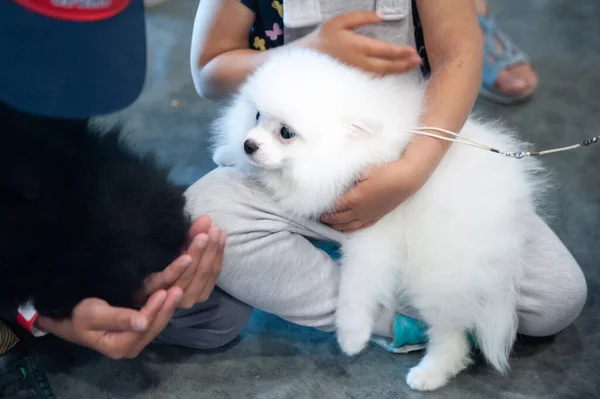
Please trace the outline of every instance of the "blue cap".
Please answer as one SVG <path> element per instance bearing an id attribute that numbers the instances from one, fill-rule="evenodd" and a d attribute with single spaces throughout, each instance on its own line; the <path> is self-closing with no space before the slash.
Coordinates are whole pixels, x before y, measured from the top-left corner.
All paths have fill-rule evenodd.
<path id="1" fill-rule="evenodd" d="M 93 18 L 86 17 L 83 7 L 78 16 L 79 20 L 71 20 L 64 17 L 68 12 L 52 15 L 46 11 L 60 3 L 76 8 L 78 3 L 106 5 L 110 7 L 113 0 L 45 0 L 49 5 L 40 7 L 44 0 L 0 0 L 0 101 L 21 111 L 47 117 L 82 119 L 121 110 L 135 101 L 143 88 L 146 71 L 146 38 L 143 0 L 116 0 L 121 6 L 116 15 Z M 28 2 L 39 7 L 28 6 Z"/>

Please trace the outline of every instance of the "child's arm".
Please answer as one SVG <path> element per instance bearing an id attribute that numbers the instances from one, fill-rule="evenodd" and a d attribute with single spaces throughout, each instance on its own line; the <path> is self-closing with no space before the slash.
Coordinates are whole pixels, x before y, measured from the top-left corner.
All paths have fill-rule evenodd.
<path id="1" fill-rule="evenodd" d="M 434 1 L 430 0 L 416 0 L 422 25 L 427 52 L 431 68 L 431 76 L 427 89 L 427 102 L 421 121 L 423 125 L 442 128 L 459 133 L 472 109 L 478 94 L 482 79 L 483 41 L 473 0 Z M 426 177 L 433 172 L 450 146 L 451 142 L 419 136 L 406 151 L 405 156 L 414 157 L 424 163 Z"/>
<path id="2" fill-rule="evenodd" d="M 283 47 L 260 52 L 248 48 L 248 37 L 255 19 L 255 13 L 237 0 L 202 0 L 199 4 L 194 24 L 190 59 L 193 79 L 197 92 L 205 98 L 218 99 L 226 97 L 235 92 L 248 76 L 270 56 Z M 356 34 L 353 29 L 363 25 L 380 23 L 382 18 L 373 12 L 365 11 L 358 11 L 340 15 L 328 20 L 312 33 L 284 47 L 291 46 L 309 47 L 330 55 L 351 65 L 376 73 L 402 73 L 416 67 L 420 61 L 415 49 L 409 46 L 397 46 Z"/>
<path id="3" fill-rule="evenodd" d="M 416 0 L 422 24 L 429 59 L 432 71 L 427 90 L 427 101 L 421 120 L 421 124 L 460 132 L 475 102 L 481 82 L 483 49 L 482 36 L 478 25 L 476 12 L 472 0 L 437 1 L 433 0 Z M 419 190 L 425 183 L 438 166 L 450 145 L 447 141 L 422 136 L 418 136 L 408 147 L 401 158 L 397 161 L 372 170 L 365 180 L 359 183 L 341 199 L 335 214 L 324 216 L 322 220 L 336 229 L 348 232 L 367 227 L 373 224 Z"/>
<path id="4" fill-rule="evenodd" d="M 190 57 L 192 76 L 196 90 L 203 97 L 211 99 L 220 99 L 234 92 L 252 71 L 262 63 L 269 54 L 248 48 L 248 36 L 255 19 L 255 14 L 243 4 L 237 0 L 203 0 L 199 2 L 194 22 Z"/>

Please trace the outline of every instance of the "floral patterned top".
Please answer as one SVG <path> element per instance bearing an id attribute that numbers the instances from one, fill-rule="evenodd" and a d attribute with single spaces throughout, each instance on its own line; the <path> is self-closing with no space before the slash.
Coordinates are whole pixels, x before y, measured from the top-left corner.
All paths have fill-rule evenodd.
<path id="1" fill-rule="evenodd" d="M 249 47 L 262 51 L 283 45 L 283 0 L 239 0 L 256 14 L 256 18 L 249 36 Z M 416 4 L 416 0 L 412 0 L 413 20 L 415 28 L 415 36 L 417 51 L 423 60 L 422 71 L 425 76 L 429 76 L 430 70 L 425 47 L 423 34 Z"/>

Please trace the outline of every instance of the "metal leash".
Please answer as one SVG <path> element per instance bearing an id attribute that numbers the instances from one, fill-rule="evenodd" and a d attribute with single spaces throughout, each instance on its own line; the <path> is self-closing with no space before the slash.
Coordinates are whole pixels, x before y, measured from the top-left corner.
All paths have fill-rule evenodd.
<path id="1" fill-rule="evenodd" d="M 584 140 L 577 144 L 568 146 L 540 151 L 523 151 L 519 152 L 507 151 L 488 146 L 486 145 L 467 138 L 456 133 L 445 129 L 434 127 L 423 126 L 405 130 L 406 132 L 416 134 L 423 135 L 448 141 L 468 145 L 509 157 L 519 159 L 531 156 L 539 156 L 576 149 L 582 147 L 587 147 L 600 141 L 600 136 L 595 136 Z M 456 139 L 432 133 L 425 132 L 424 130 L 436 131 L 445 133 L 456 137 Z"/>

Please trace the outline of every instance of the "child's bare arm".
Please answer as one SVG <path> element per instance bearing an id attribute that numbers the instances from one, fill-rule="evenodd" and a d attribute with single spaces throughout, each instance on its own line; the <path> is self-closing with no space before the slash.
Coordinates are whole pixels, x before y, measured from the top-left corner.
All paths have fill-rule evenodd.
<path id="1" fill-rule="evenodd" d="M 198 6 L 193 29 L 190 58 L 192 75 L 196 90 L 201 96 L 211 99 L 220 99 L 233 93 L 253 70 L 262 63 L 267 55 L 264 52 L 248 49 L 248 37 L 256 15 L 243 4 L 236 0 L 201 0 Z"/>
<path id="2" fill-rule="evenodd" d="M 459 132 L 471 111 L 480 87 L 483 50 L 482 38 L 472 0 L 417 0 L 418 9 L 422 24 L 427 50 L 432 72 L 427 88 L 427 100 L 420 122 L 426 125 L 439 127 Z M 349 232 L 370 226 L 420 189 L 439 165 L 449 146 L 448 142 L 423 136 L 419 136 L 413 140 L 399 160 L 371 170 L 367 178 L 348 191 L 341 201 L 342 205 L 335 214 L 325 217 L 323 221 L 338 230 Z"/>
<path id="3" fill-rule="evenodd" d="M 476 10 L 472 0 L 456 0 L 440 2 L 429 0 L 416 0 L 423 28 L 425 42 L 431 67 L 431 76 L 427 89 L 427 102 L 421 119 L 422 125 L 434 126 L 458 132 L 461 130 L 474 105 L 481 84 L 483 48 L 482 35 L 478 24 Z M 413 155 L 422 161 L 428 159 L 427 174 L 433 171 L 449 147 L 449 142 L 420 136 L 407 150 L 405 156 Z"/>

